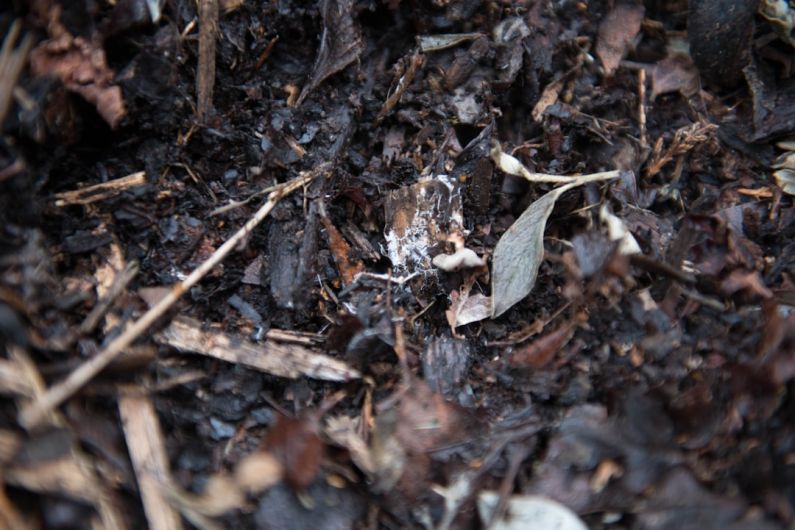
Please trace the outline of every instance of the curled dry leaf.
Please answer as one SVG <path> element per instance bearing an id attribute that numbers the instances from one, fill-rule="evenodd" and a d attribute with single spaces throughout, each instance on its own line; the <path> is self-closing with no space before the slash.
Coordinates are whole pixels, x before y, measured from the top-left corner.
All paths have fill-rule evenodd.
<path id="1" fill-rule="evenodd" d="M 610 241 L 618 242 L 618 252 L 622 255 L 628 255 L 641 253 L 640 247 L 636 240 L 625 224 L 624 221 L 609 211 L 608 205 L 603 205 L 600 209 L 599 216 L 601 221 L 605 227 Z"/>
<path id="2" fill-rule="evenodd" d="M 113 128 L 117 126 L 126 113 L 121 88 L 112 84 L 115 75 L 108 65 L 104 50 L 96 44 L 81 37 L 72 37 L 58 19 L 61 9 L 53 9 L 50 13 L 50 20 L 48 26 L 49 39 L 38 45 L 30 54 L 30 64 L 31 72 L 35 77 L 54 76 L 61 80 L 70 91 L 80 94 L 85 100 L 93 104 L 106 122 Z"/>
<path id="3" fill-rule="evenodd" d="M 586 530 L 586 526 L 576 514 L 564 505 L 546 497 L 530 495 L 514 495 L 508 499 L 506 514 L 490 527 L 495 530 L 537 530 L 547 529 L 570 530 Z M 490 491 L 482 491 L 478 496 L 477 504 L 480 517 L 484 521 L 490 521 L 501 500 L 498 493 Z"/>
<path id="4" fill-rule="evenodd" d="M 795 195 L 795 170 L 787 169 L 781 169 L 774 172 L 773 175 L 778 185 L 784 193 L 791 195 Z"/>
<path id="5" fill-rule="evenodd" d="M 457 327 L 488 318 L 492 313 L 492 298 L 479 293 L 470 296 L 467 291 L 460 294 L 454 290 L 451 294 L 452 302 L 450 307 L 446 312 L 448 322 L 454 334 Z"/>
<path id="6" fill-rule="evenodd" d="M 441 254 L 434 257 L 432 261 L 433 265 L 441 269 L 449 272 L 467 268 L 473 268 L 485 266 L 486 264 L 485 260 L 481 258 L 473 251 L 467 248 L 462 248 L 457 250 L 454 254 Z"/>
<path id="7" fill-rule="evenodd" d="M 279 416 L 276 422 L 270 429 L 263 442 L 263 446 L 281 465 L 287 483 L 297 490 L 304 490 L 312 483 L 318 473 L 324 450 L 324 445 L 319 435 L 319 428 L 317 420 L 313 417 L 293 418 Z"/>

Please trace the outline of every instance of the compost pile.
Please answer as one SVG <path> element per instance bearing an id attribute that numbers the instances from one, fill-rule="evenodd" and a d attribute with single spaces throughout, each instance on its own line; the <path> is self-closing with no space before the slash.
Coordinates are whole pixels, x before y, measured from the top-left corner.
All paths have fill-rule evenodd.
<path id="1" fill-rule="evenodd" d="M 33 0 L 0 7 L 0 222 L 0 527 L 35 528 L 509 529 L 785 529 L 795 524 L 795 207 L 795 81 L 793 63 L 795 11 L 787 2 L 687 1 L 295 0 Z"/>

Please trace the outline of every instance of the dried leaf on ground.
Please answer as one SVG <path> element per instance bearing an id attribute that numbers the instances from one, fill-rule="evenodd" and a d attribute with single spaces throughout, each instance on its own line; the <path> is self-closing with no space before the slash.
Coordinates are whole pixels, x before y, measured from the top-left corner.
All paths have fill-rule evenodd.
<path id="1" fill-rule="evenodd" d="M 451 304 L 445 313 L 452 332 L 455 334 L 455 329 L 460 326 L 486 319 L 492 314 L 492 298 L 479 293 L 470 295 L 471 287 L 471 282 L 462 286 L 461 292 L 453 290 L 450 294 Z"/>
<path id="2" fill-rule="evenodd" d="M 529 180 L 539 182 L 565 182 L 568 183 L 552 190 L 533 202 L 502 236 L 496 246 L 493 258 L 492 283 L 492 318 L 498 317 L 530 293 L 533 287 L 544 256 L 543 238 L 547 221 L 559 197 L 566 191 L 586 183 L 611 179 L 619 176 L 619 171 L 611 171 L 573 177 L 530 173 L 518 160 L 502 151 L 499 145 L 495 145 L 490 155 L 502 170 L 510 174 L 523 176 Z"/>
<path id="3" fill-rule="evenodd" d="M 270 428 L 263 442 L 263 448 L 275 458 L 281 465 L 286 480 L 294 489 L 303 490 L 311 484 L 319 472 L 320 464 L 324 451 L 324 445 L 319 435 L 319 426 L 316 418 L 309 416 L 297 418 L 291 418 L 284 416 L 278 416 L 276 423 Z"/>
<path id="4" fill-rule="evenodd" d="M 498 242 L 494 252 L 492 276 L 492 318 L 498 317 L 530 293 L 534 285 L 541 264 L 544 258 L 543 238 L 546 224 L 558 198 L 573 185 L 565 185 L 547 193 L 532 203 L 503 235 Z"/>
<path id="5" fill-rule="evenodd" d="M 121 87 L 113 85 L 115 75 L 108 65 L 104 50 L 97 43 L 89 41 L 82 37 L 73 37 L 59 21 L 60 9 L 50 9 L 48 31 L 50 38 L 39 44 L 30 54 L 30 66 L 32 74 L 37 77 L 54 76 L 61 80 L 69 90 L 79 94 L 87 101 L 94 105 L 99 113 L 113 129 L 117 126 L 126 113 Z"/>
<path id="6" fill-rule="evenodd" d="M 650 97 L 653 102 L 658 95 L 674 92 L 680 92 L 684 97 L 689 97 L 697 93 L 700 87 L 699 73 L 690 56 L 682 53 L 672 53 L 651 67 L 650 72 L 652 87 Z"/>
<path id="7" fill-rule="evenodd" d="M 596 53 L 602 62 L 606 75 L 612 75 L 618 67 L 620 62 L 630 50 L 637 35 L 640 31 L 645 12 L 643 5 L 617 4 L 600 23 L 596 48 Z"/>
<path id="8" fill-rule="evenodd" d="M 748 507 L 742 499 L 715 495 L 704 489 L 696 480 L 689 471 L 680 468 L 671 471 L 649 498 L 645 506 L 638 515 L 639 528 L 643 530 L 779 530 L 780 526 L 763 519 L 757 514 L 744 517 Z"/>
<path id="9" fill-rule="evenodd" d="M 304 376 L 329 381 L 347 381 L 360 378 L 360 373 L 343 362 L 295 344 L 282 344 L 275 341 L 268 340 L 261 344 L 254 343 L 243 337 L 208 330 L 200 324 L 187 318 L 177 318 L 164 330 L 156 336 L 156 340 L 180 350 L 198 353 L 233 363 L 245 365 L 279 377 L 296 378 Z"/>
<path id="10" fill-rule="evenodd" d="M 358 468 L 372 477 L 375 470 L 372 454 L 367 444 L 360 434 L 361 428 L 360 426 L 361 420 L 349 416 L 341 415 L 327 418 L 324 433 L 333 443 L 345 448 L 349 451 L 351 458 Z"/>
<path id="11" fill-rule="evenodd" d="M 323 0 L 321 8 L 323 19 L 323 29 L 319 51 L 311 74 L 296 103 L 300 105 L 312 90 L 328 77 L 340 71 L 357 59 L 362 52 L 364 47 L 358 25 L 353 17 L 353 0 Z"/>
<path id="12" fill-rule="evenodd" d="M 490 527 L 494 530 L 543 530 L 547 529 L 568 530 L 587 530 L 586 526 L 578 516 L 563 504 L 545 497 L 528 495 L 515 495 L 508 498 L 507 510 L 504 516 Z M 478 512 L 482 521 L 489 521 L 497 508 L 501 497 L 497 492 L 483 491 L 478 496 L 477 502 Z"/>
<path id="13" fill-rule="evenodd" d="M 722 292 L 727 295 L 732 295 L 738 292 L 743 292 L 749 295 L 757 296 L 763 299 L 769 299 L 773 297 L 773 294 L 765 284 L 759 272 L 755 271 L 748 271 L 740 269 L 734 269 L 726 278 L 721 281 L 720 286 Z"/>
<path id="14" fill-rule="evenodd" d="M 780 169 L 774 172 L 773 173 L 776 183 L 781 189 L 785 193 L 789 195 L 795 195 L 795 170 L 784 168 L 786 169 Z"/>
<path id="15" fill-rule="evenodd" d="M 371 444 L 371 449 L 378 491 L 389 492 L 393 502 L 412 500 L 430 487 L 431 452 L 459 442 L 464 438 L 469 420 L 462 408 L 445 400 L 443 396 L 433 392 L 423 381 L 413 380 L 410 387 L 400 394 L 400 403 L 378 414 Z"/>
<path id="16" fill-rule="evenodd" d="M 566 324 L 561 326 L 557 329 L 548 333 L 525 345 L 514 350 L 510 359 L 511 366 L 539 369 L 546 367 L 552 360 L 557 353 L 566 345 L 573 335 L 574 331 L 573 325 Z"/>
<path id="17" fill-rule="evenodd" d="M 361 260 L 353 258 L 350 246 L 325 212 L 325 207 L 321 204 L 319 211 L 321 220 L 325 228 L 329 243 L 329 248 L 333 255 L 344 284 L 349 285 L 353 282 L 357 274 L 364 270 L 364 265 Z"/>

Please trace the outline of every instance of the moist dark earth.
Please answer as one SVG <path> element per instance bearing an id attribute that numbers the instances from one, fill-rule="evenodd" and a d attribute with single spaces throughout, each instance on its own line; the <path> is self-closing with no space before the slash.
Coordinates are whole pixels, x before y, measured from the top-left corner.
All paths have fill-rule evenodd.
<path id="1" fill-rule="evenodd" d="M 787 2 L 385 0 L 257 1 L 35 0 L 0 7 L 5 62 L 22 57 L 16 73 L 3 63 L 0 154 L 0 442 L 0 520 L 5 528 L 136 528 L 399 529 L 552 528 L 540 509 L 522 524 L 520 500 L 536 495 L 568 507 L 566 528 L 643 529 L 783 529 L 795 526 L 795 214 L 792 202 L 795 111 L 792 26 L 764 9 Z M 44 421 L 30 423 L 20 414 L 98 353 L 226 242 L 264 204 L 271 190 L 298 177 L 305 183 L 277 200 L 272 212 L 103 371 L 77 387 Z M 559 196 L 539 226 L 522 222 L 522 214 L 559 183 L 531 181 L 499 162 L 503 152 L 532 173 L 567 177 L 614 171 L 613 177 L 573 186 Z M 67 193 L 142 172 L 136 183 L 81 202 Z M 150 403 L 161 435 L 142 436 L 132 422 Z M 178 346 L 174 338 L 176 324 L 202 332 L 199 346 Z M 466 266 L 441 266 L 438 257 L 464 250 L 477 262 Z M 134 445 L 148 441 L 165 452 L 136 462 Z M 147 461 L 161 470 L 154 489 L 145 485 Z M 285 368 L 301 352 L 320 365 Z M 529 294 L 504 283 L 506 276 L 533 284 Z M 499 508 L 483 508 L 488 492 L 496 492 Z M 202 29 L 216 49 L 199 52 Z M 166 507 L 155 513 L 149 491 Z"/>

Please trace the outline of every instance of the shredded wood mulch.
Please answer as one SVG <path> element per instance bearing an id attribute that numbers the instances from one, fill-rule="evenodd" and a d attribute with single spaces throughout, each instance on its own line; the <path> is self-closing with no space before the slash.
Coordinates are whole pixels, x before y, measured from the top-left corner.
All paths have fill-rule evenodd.
<path id="1" fill-rule="evenodd" d="M 315 1 L 165 0 L 84 1 L 36 0 L 0 6 L 0 528 L 49 528 L 476 529 L 783 529 L 795 526 L 795 165 L 794 8 L 781 1 L 654 1 L 324 0 Z"/>

